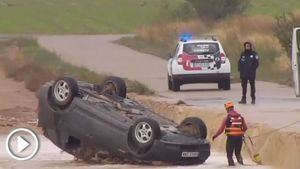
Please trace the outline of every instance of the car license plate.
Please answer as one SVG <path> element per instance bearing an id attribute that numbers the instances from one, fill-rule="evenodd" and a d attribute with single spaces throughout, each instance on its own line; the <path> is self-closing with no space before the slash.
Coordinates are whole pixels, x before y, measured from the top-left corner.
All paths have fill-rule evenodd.
<path id="1" fill-rule="evenodd" d="M 209 67 L 209 63 L 193 63 L 193 67 Z"/>
<path id="2" fill-rule="evenodd" d="M 199 152 L 182 152 L 182 157 L 191 158 L 199 157 Z"/>

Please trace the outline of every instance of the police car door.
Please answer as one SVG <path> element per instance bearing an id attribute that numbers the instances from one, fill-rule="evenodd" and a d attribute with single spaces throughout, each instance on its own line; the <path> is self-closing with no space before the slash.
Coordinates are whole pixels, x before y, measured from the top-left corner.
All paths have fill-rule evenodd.
<path id="1" fill-rule="evenodd" d="M 172 53 L 168 61 L 168 76 L 172 76 L 173 73 L 172 68 L 173 68 L 172 65 L 173 61 L 177 59 L 179 54 L 178 55 L 180 46 L 181 45 L 177 44 L 173 54 Z"/>
<path id="2" fill-rule="evenodd" d="M 295 27 L 293 31 L 292 44 L 292 65 L 293 75 L 295 91 L 297 97 L 300 97 L 300 63 L 300 27 L 296 28 Z"/>

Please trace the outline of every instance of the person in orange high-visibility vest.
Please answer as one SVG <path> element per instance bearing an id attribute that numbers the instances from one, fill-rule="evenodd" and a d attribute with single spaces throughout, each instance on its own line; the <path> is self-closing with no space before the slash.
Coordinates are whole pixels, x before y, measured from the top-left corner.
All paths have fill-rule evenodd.
<path id="1" fill-rule="evenodd" d="M 238 113 L 234 110 L 234 106 L 233 102 L 228 102 L 225 104 L 225 108 L 227 111 L 227 117 L 225 117 L 219 129 L 213 137 L 213 142 L 225 129 L 225 133 L 227 136 L 226 148 L 228 163 L 229 166 L 234 166 L 235 164 L 233 158 L 233 153 L 234 151 L 238 162 L 239 163 L 243 165 L 243 159 L 241 155 L 241 151 L 242 147 L 244 134 L 247 129 L 247 126 L 245 121 L 243 117 Z"/>

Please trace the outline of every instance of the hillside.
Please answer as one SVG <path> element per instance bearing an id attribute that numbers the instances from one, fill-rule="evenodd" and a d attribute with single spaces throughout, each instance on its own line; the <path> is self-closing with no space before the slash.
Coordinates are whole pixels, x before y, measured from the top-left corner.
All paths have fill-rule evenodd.
<path id="1" fill-rule="evenodd" d="M 284 12 L 290 12 L 295 10 L 300 9 L 300 1 L 298 0 L 283 0 L 285 1 L 279 0 L 251 0 L 251 5 L 247 12 L 248 14 L 252 15 L 256 15 L 256 14 L 260 15 L 264 15 L 275 16 L 282 14 Z"/>
<path id="2" fill-rule="evenodd" d="M 182 0 L 100 0 L 90 0 L 86 1 L 82 0 L 6 0 L 0 0 L 0 33 L 40 33 L 63 34 L 67 33 L 84 34 L 107 33 L 128 33 L 133 31 L 137 27 L 157 21 L 171 18 L 172 12 L 181 1 Z"/>
<path id="3" fill-rule="evenodd" d="M 0 33 L 35 33 L 58 34 L 95 34 L 104 33 L 108 34 L 115 33 L 131 33 L 137 28 L 145 25 L 149 25 L 154 22 L 172 20 L 178 8 L 185 0 L 87 0 L 89 1 L 78 0 L 0 0 Z M 253 15 L 268 15 L 275 16 L 281 14 L 284 10 L 288 11 L 300 8 L 300 0 L 287 0 L 283 1 L 279 0 L 252 0 L 252 4 L 247 11 L 248 14 Z"/>

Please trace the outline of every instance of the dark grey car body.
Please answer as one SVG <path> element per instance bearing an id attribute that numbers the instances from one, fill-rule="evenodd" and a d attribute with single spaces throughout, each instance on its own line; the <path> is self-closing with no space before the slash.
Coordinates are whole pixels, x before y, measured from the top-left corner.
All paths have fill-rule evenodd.
<path id="1" fill-rule="evenodd" d="M 52 101 L 51 90 L 53 82 L 48 82 L 41 87 L 39 93 L 39 108 L 38 112 L 39 126 L 43 128 L 45 136 L 51 140 L 54 144 L 63 150 L 75 156 L 78 155 L 78 149 L 90 149 L 97 152 L 107 152 L 112 155 L 132 160 L 143 161 L 163 161 L 175 164 L 202 164 L 210 155 L 210 144 L 206 139 L 196 138 L 186 135 L 177 128 L 178 124 L 158 115 L 134 101 L 126 98 L 122 98 L 115 96 L 104 96 L 114 102 L 120 104 L 121 106 L 131 110 L 131 112 L 122 111 L 115 105 L 94 97 L 80 90 L 95 92 L 93 84 L 78 82 L 79 90 L 79 96 L 75 97 L 69 106 L 63 109 L 56 106 Z M 134 151 L 131 144 L 131 132 L 134 122 L 142 117 L 151 118 L 158 122 L 161 132 L 160 138 L 155 140 L 147 152 L 140 154 Z M 192 155 L 196 153 L 197 157 Z"/>

